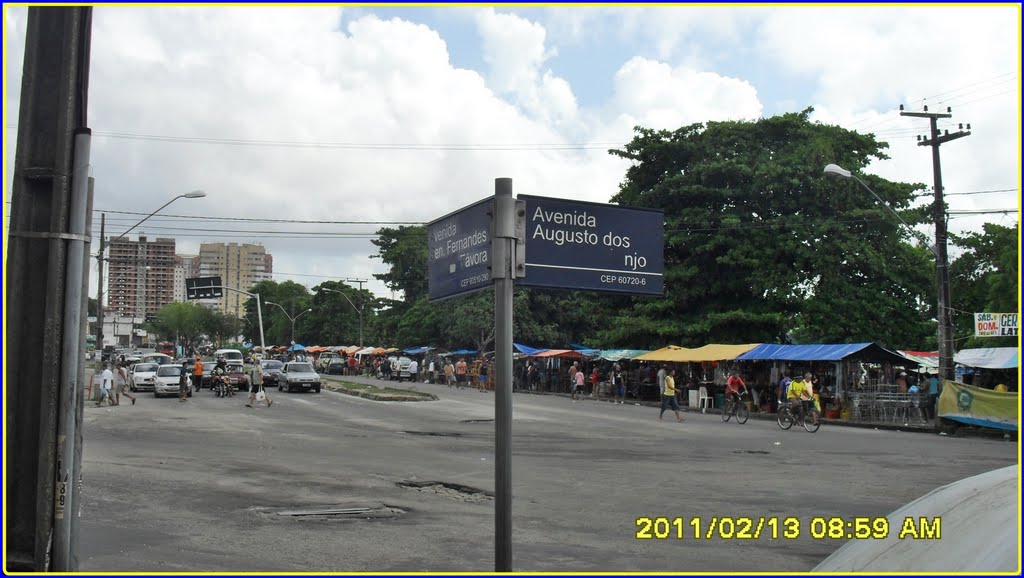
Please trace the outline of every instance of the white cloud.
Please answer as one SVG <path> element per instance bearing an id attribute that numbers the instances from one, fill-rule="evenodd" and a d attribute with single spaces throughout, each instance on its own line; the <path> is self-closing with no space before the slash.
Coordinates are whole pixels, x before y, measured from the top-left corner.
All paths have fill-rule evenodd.
<path id="1" fill-rule="evenodd" d="M 617 191 L 627 164 L 605 152 L 630 140 L 634 124 L 671 129 L 694 122 L 760 117 L 762 96 L 817 106 L 817 117 L 891 137 L 893 160 L 870 169 L 892 179 L 930 182 L 930 156 L 909 137 L 924 125 L 886 112 L 885 104 L 932 95 L 1016 70 L 1014 22 L 992 9 L 842 8 L 545 8 L 540 22 L 492 9 L 465 9 L 455 21 L 466 36 L 479 35 L 482 71 L 453 66 L 448 42 L 434 29 L 405 19 L 379 19 L 361 8 L 354 16 L 334 7 L 99 7 L 95 8 L 90 87 L 90 124 L 96 134 L 92 149 L 97 209 L 148 212 L 179 192 L 204 188 L 207 199 L 176 202 L 167 213 L 310 220 L 427 221 L 491 194 L 494 177 L 514 177 L 516 192 L 604 202 Z M 1016 73 L 988 92 L 958 92 L 956 121 L 972 122 L 975 135 L 942 147 L 947 191 L 998 188 L 1019 183 L 1019 90 L 999 96 L 991 94 L 1020 85 Z M 377 227 L 261 222 L 179 235 L 180 251 L 196 253 L 200 240 L 221 241 L 230 229 L 246 228 L 235 240 L 261 240 L 275 257 L 275 268 L 310 286 L 323 279 L 302 275 L 365 276 L 384 270 L 367 239 L 279 238 L 254 231 L 371 232 Z M 549 67 L 559 45 L 603 42 L 609 35 L 622 45 L 612 77 L 592 80 L 611 88 L 596 106 L 580 106 L 583 83 L 572 84 Z M 5 7 L 6 124 L 16 124 L 26 9 Z M 603 143 L 585 150 L 490 149 L 483 145 L 583 143 Z M 761 76 L 722 71 L 716 64 L 728 55 L 749 57 Z M 159 135 L 194 138 L 190 143 L 112 138 L 103 133 Z M 1005 198 L 957 197 L 953 207 L 1006 203 Z M 126 229 L 135 217 L 110 214 L 107 233 Z M 6 130 L 5 149 L 10 184 L 16 131 Z M 155 219 L 143 227 L 149 235 L 170 234 L 157 228 L 169 222 Z M 204 142 L 217 138 L 246 141 L 238 145 Z M 185 226 L 207 230 L 211 222 L 198 220 Z M 445 150 L 434 145 L 469 145 L 467 150 Z M 410 145 L 380 151 L 369 144 Z M 961 25 L 958 42 L 943 42 Z M 279 146 L 255 146 L 254 140 L 285 143 Z M 334 143 L 318 148 L 287 143 Z M 369 288 L 386 295 L 379 283 Z"/>
<path id="2" fill-rule="evenodd" d="M 725 77 L 711 72 L 702 72 L 683 67 L 672 68 L 667 64 L 635 56 L 623 65 L 615 75 L 614 107 L 633 122 L 650 128 L 673 129 L 691 123 L 712 120 L 756 119 L 761 116 L 762 106 L 752 85 L 743 80 Z"/>

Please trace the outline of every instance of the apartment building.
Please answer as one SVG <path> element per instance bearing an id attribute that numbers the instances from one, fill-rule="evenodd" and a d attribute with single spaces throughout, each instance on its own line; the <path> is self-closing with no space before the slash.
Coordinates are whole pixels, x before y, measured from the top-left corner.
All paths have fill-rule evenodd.
<path id="1" fill-rule="evenodd" d="M 123 317 L 144 317 L 155 314 L 164 305 L 174 300 L 175 239 L 169 238 L 158 238 L 152 241 L 140 235 L 136 241 L 125 238 L 115 240 L 109 244 L 106 313 Z"/>
<path id="2" fill-rule="evenodd" d="M 200 245 L 199 264 L 199 277 L 220 276 L 224 287 L 247 291 L 258 282 L 272 279 L 272 258 L 260 244 L 219 243 L 204 243 Z M 220 311 L 240 317 L 244 315 L 244 303 L 248 300 L 249 296 L 233 291 L 225 290 L 222 298 L 204 301 Z"/>
<path id="3" fill-rule="evenodd" d="M 185 284 L 185 279 L 190 278 L 199 277 L 201 269 L 199 255 L 175 255 L 173 299 L 176 302 L 185 302 L 187 298 Z"/>

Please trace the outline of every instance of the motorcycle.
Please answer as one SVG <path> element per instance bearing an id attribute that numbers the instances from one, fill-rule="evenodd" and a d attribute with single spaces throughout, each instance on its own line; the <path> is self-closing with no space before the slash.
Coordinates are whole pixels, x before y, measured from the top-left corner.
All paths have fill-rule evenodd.
<path id="1" fill-rule="evenodd" d="M 229 382 L 226 376 L 214 375 L 211 387 L 213 390 L 216 397 L 223 397 L 234 396 L 235 392 L 235 387 L 231 384 Z"/>

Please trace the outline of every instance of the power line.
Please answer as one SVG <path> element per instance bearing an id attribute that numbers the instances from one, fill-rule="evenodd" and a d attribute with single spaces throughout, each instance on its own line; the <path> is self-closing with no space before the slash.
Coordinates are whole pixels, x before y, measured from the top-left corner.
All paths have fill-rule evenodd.
<path id="1" fill-rule="evenodd" d="M 571 143 L 495 143 L 491 144 L 475 143 L 386 143 L 301 141 L 269 140 L 147 134 L 104 131 L 93 131 L 91 136 L 128 140 L 196 144 L 212 144 L 238 146 L 321 149 L 361 150 L 454 151 L 512 151 L 601 149 L 610 146 L 620 146 L 624 143 L 616 141 Z M 7 125 L 8 128 L 17 128 L 17 125 Z"/>
<path id="2" fill-rule="evenodd" d="M 282 219 L 260 218 L 225 217 L 170 214 L 161 213 L 157 218 L 178 218 L 194 220 L 198 219 L 202 220 L 252 222 L 275 223 L 327 224 L 352 225 L 422 225 L 426 222 L 406 221 L 338 221 L 316 220 Z M 93 212 L 132 215 L 146 215 L 150 213 L 99 209 L 93 209 Z"/>
<path id="3" fill-rule="evenodd" d="M 952 193 L 945 193 L 945 196 L 959 196 L 968 195 L 987 194 L 1011 192 L 1015 192 L 1020 189 L 1009 188 L 1007 189 L 1000 189 L 988 190 L 972 191 Z M 932 197 L 932 192 L 914 195 L 918 197 Z"/>

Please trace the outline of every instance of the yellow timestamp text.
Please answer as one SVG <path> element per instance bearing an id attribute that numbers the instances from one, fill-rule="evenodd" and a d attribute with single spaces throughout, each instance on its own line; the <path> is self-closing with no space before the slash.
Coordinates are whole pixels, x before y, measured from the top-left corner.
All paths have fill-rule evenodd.
<path id="1" fill-rule="evenodd" d="M 722 539 L 727 540 L 757 540 L 762 538 L 772 540 L 793 540 L 808 536 L 816 540 L 880 540 L 889 537 L 891 529 L 889 520 L 885 517 L 864 517 L 818 516 L 805 520 L 795 517 L 653 517 L 643 516 L 635 519 L 635 538 L 643 540 L 691 539 L 698 540 Z M 920 518 L 907 517 L 899 527 L 897 539 L 941 539 L 941 517 Z"/>

